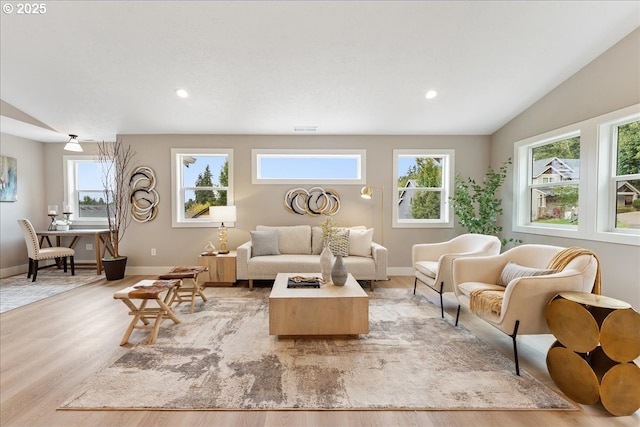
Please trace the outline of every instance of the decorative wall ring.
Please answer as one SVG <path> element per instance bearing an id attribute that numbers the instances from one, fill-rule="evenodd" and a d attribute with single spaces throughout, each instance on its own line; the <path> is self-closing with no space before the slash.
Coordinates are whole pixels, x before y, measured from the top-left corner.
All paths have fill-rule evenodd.
<path id="1" fill-rule="evenodd" d="M 328 215 L 333 215 L 338 212 L 340 205 L 340 199 L 339 195 L 335 190 L 325 189 L 318 187 L 314 187 L 306 191 L 304 188 L 295 188 L 288 191 L 285 196 L 284 201 L 284 205 L 285 209 L 292 213 L 302 215 L 306 214 L 311 216 Z"/>
<path id="2" fill-rule="evenodd" d="M 130 197 L 132 216 L 137 222 L 148 222 L 153 220 L 157 215 L 159 199 L 159 195 L 155 189 L 156 179 L 152 169 L 145 166 L 140 166 L 132 172 L 129 184 L 131 188 Z"/>

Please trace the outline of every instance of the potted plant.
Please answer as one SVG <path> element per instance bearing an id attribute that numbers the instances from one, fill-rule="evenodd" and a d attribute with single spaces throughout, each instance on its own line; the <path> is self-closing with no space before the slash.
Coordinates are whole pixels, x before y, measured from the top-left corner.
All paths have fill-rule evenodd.
<path id="1" fill-rule="evenodd" d="M 498 217 L 503 213 L 502 200 L 494 195 L 504 182 L 507 176 L 508 165 L 512 163 L 510 158 L 496 170 L 489 167 L 481 184 L 471 178 L 463 179 L 458 172 L 455 177 L 455 195 L 450 198 L 454 212 L 460 224 L 467 229 L 467 232 L 472 233 L 498 236 L 502 230 L 501 226 L 497 225 Z M 503 247 L 509 243 L 517 244 L 523 242 L 518 239 L 501 239 Z"/>
<path id="2" fill-rule="evenodd" d="M 132 166 L 132 159 L 136 155 L 129 145 L 124 145 L 121 139 L 114 142 L 103 142 L 98 144 L 98 160 L 101 166 L 102 181 L 106 206 L 106 215 L 109 229 L 108 242 L 113 256 L 103 258 L 102 260 L 107 280 L 116 280 L 124 278 L 127 257 L 120 254 L 119 245 L 132 219 L 130 212 L 131 204 L 128 188 L 129 184 L 129 177 Z"/>

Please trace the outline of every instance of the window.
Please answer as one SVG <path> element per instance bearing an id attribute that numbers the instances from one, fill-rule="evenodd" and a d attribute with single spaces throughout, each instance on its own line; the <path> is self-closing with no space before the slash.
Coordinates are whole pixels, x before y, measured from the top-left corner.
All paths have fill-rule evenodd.
<path id="1" fill-rule="evenodd" d="M 640 114 L 637 113 L 600 124 L 599 129 L 599 145 L 601 156 L 599 160 L 599 181 L 598 194 L 600 198 L 598 205 L 597 235 L 604 236 L 617 240 L 626 236 L 640 236 Z"/>
<path id="2" fill-rule="evenodd" d="M 63 164 L 65 185 L 64 198 L 65 198 L 64 205 L 68 205 L 72 213 L 71 219 L 75 224 L 90 225 L 107 225 L 106 210 L 102 172 L 103 165 L 93 156 L 79 155 L 77 156 L 63 156 Z"/>
<path id="3" fill-rule="evenodd" d="M 580 238 L 636 245 L 640 245 L 640 200 L 640 157 L 640 105 L 636 105 L 521 141 L 515 144 L 514 181 L 514 231 L 564 237 Z"/>
<path id="4" fill-rule="evenodd" d="M 252 154 L 252 183 L 257 184 L 298 184 L 306 182 L 317 184 L 365 184 L 365 167 L 366 161 L 365 150 L 325 150 L 297 149 L 293 150 L 253 149 Z"/>
<path id="5" fill-rule="evenodd" d="M 454 150 L 402 150 L 398 149 L 393 151 L 394 161 L 394 175 L 393 226 L 399 228 L 422 227 L 453 227 L 453 217 L 451 213 L 449 199 L 453 186 Z"/>
<path id="6" fill-rule="evenodd" d="M 174 227 L 210 227 L 220 225 L 211 222 L 209 216 L 209 206 L 216 206 L 233 205 L 233 192 L 232 149 L 172 149 L 172 170 L 173 202 L 172 223 Z M 224 224 L 232 227 L 234 223 Z"/>

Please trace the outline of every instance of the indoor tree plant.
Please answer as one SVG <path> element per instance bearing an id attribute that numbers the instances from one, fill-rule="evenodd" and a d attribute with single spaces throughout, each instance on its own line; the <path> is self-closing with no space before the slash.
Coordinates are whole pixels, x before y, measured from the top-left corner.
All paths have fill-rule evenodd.
<path id="1" fill-rule="evenodd" d="M 112 256 L 103 258 L 102 260 L 107 280 L 117 280 L 123 278 L 126 266 L 127 257 L 120 254 L 119 245 L 132 218 L 130 213 L 131 203 L 128 190 L 129 184 L 129 177 L 132 166 L 132 159 L 136 155 L 129 145 L 125 145 L 120 138 L 113 142 L 104 142 L 98 143 L 98 160 L 101 166 L 101 174 L 106 206 L 106 213 L 109 232 L 108 243 L 111 248 Z"/>
<path id="2" fill-rule="evenodd" d="M 508 166 L 512 163 L 510 158 L 496 170 L 489 167 L 481 184 L 469 177 L 465 180 L 461 177 L 460 173 L 456 173 L 455 180 L 455 195 L 450 198 L 454 212 L 458 219 L 459 223 L 471 233 L 499 236 L 503 228 L 497 224 L 499 216 L 503 214 L 502 199 L 496 197 L 496 193 L 507 177 Z M 518 239 L 501 239 L 503 247 L 509 243 L 517 244 L 523 242 Z"/>

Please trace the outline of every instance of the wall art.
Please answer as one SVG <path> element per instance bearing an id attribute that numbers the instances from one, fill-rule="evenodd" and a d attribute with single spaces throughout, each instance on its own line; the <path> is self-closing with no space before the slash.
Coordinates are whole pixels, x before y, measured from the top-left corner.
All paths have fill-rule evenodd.
<path id="1" fill-rule="evenodd" d="M 140 223 L 149 222 L 156 218 L 158 210 L 159 196 L 155 188 L 156 180 L 154 172 L 150 167 L 140 166 L 132 172 L 129 184 L 131 188 L 130 198 L 131 202 L 131 207 L 133 219 Z"/>
<path id="2" fill-rule="evenodd" d="M 314 187 L 308 190 L 301 188 L 295 188 L 288 191 L 284 198 L 284 205 L 285 209 L 294 214 L 315 216 L 324 215 L 334 215 L 340 210 L 340 195 L 334 190 L 328 189 L 324 189 L 320 187 Z"/>
<path id="3" fill-rule="evenodd" d="M 17 159 L 15 158 L 4 156 L 0 156 L 0 202 L 13 202 L 17 201 Z"/>

